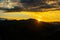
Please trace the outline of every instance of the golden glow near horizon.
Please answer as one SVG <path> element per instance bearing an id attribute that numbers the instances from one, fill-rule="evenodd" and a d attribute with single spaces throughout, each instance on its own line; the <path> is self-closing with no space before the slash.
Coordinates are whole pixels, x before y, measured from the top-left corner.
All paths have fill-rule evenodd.
<path id="1" fill-rule="evenodd" d="M 35 19 L 39 21 L 50 22 L 59 21 L 60 23 L 60 10 L 55 10 L 57 11 L 53 11 L 43 12 L 28 12 L 24 11 L 18 12 L 12 12 L 4 13 L 0 13 L 0 18 L 5 18 L 11 20 L 20 20 L 25 19 L 23 20 L 31 18 Z"/>

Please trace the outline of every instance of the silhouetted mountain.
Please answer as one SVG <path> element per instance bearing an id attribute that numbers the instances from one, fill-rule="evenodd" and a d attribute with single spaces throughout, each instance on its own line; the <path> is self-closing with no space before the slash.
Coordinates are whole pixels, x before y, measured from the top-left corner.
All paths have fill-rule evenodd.
<path id="1" fill-rule="evenodd" d="M 48 40 L 46 39 L 50 40 L 54 39 L 52 40 L 56 39 L 58 39 L 56 38 L 60 36 L 59 32 L 60 34 L 60 22 L 53 22 L 49 23 L 40 21 L 41 22 L 37 22 L 37 20 L 33 19 L 29 19 L 27 20 L 18 20 L 20 21 L 14 20 L 0 20 L 0 35 L 1 39 L 6 40 L 14 39 L 13 40 L 15 39 L 16 40 L 20 39 L 19 40 L 23 39 L 21 40 L 26 40 L 24 39 L 29 40 L 41 40 L 39 39 L 46 40 L 44 39 Z"/>

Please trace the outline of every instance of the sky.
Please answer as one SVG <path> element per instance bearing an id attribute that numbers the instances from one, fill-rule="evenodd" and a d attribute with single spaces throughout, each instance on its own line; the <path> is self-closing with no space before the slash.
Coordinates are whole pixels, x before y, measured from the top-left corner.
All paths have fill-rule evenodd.
<path id="1" fill-rule="evenodd" d="M 11 20 L 20 20 L 24 19 L 24 20 L 32 18 L 38 20 L 46 22 L 50 22 L 59 21 L 60 23 L 60 10 L 55 10 L 57 11 L 53 11 L 43 12 L 28 12 L 24 11 L 18 12 L 14 12 L 4 13 L 0 13 L 0 18 L 5 18 Z"/>
<path id="2" fill-rule="evenodd" d="M 60 9 L 60 5 L 56 3 L 59 3 L 55 1 L 50 1 L 46 3 L 48 4 L 48 6 L 52 6 L 52 9 L 50 8 L 39 8 L 42 7 L 47 7 L 46 5 L 44 6 L 36 5 L 36 7 L 34 6 L 35 7 L 30 7 L 30 10 L 29 8 L 30 11 L 25 11 L 13 12 L 4 12 L 0 11 L 0 18 L 5 18 L 11 20 L 20 20 L 25 19 L 23 20 L 31 18 L 42 21 L 47 22 L 60 21 L 60 10 L 56 10 L 56 9 Z M 39 12 L 34 11 L 32 13 L 32 10 L 36 10 Z M 26 3 L 27 7 L 25 8 L 28 8 L 28 3 L 27 5 Z M 40 10 L 42 9 L 43 11 L 42 13 Z M 52 5 L 52 4 L 53 4 L 54 5 Z M 47 12 L 47 10 L 48 10 L 48 11 Z M 50 11 L 49 12 L 49 10 L 50 10 Z M 55 11 L 52 11 L 53 10 Z M 39 11 L 38 11 L 38 10 L 39 10 Z"/>

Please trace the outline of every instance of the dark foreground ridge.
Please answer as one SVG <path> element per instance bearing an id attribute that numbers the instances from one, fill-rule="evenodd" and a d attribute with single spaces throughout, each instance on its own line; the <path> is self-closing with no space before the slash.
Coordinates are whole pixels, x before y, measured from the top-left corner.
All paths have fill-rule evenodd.
<path id="1" fill-rule="evenodd" d="M 16 40 L 41 40 L 39 39 L 46 40 L 44 39 L 48 40 L 52 40 L 53 39 L 54 40 L 58 38 L 59 40 L 60 38 L 59 39 L 60 33 L 60 22 L 53 22 L 49 23 L 43 22 L 37 22 L 37 20 L 33 19 L 29 19 L 27 20 L 22 20 L 18 21 L 14 20 L 0 20 L 0 40 L 13 40 L 11 39 Z"/>

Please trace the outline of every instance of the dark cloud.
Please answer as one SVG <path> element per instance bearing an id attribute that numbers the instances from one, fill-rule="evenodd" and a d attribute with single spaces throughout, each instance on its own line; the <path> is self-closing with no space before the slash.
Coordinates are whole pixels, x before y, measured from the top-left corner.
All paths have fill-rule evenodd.
<path id="1" fill-rule="evenodd" d="M 20 2 L 18 3 L 20 3 L 18 7 L 16 6 L 15 5 L 13 10 L 13 8 L 11 9 L 6 8 L 8 9 L 4 8 L 6 9 L 2 8 L 0 8 L 1 10 L 5 10 L 10 12 L 11 10 L 14 11 L 12 10 L 16 11 L 14 10 L 19 11 L 23 11 L 21 10 L 28 11 L 42 11 L 43 8 L 45 12 L 45 8 L 46 9 L 50 8 L 48 9 L 52 8 L 56 8 L 56 9 L 60 7 L 60 1 L 59 0 L 20 0 Z M 51 1 L 54 3 L 49 4 Z M 14 1 L 13 0 L 13 2 L 14 2 Z M 38 6 L 38 7 L 37 8 L 37 6 Z M 48 11 L 48 10 L 47 9 L 47 11 Z"/>
<path id="2" fill-rule="evenodd" d="M 29 11 L 42 11 L 43 8 L 45 12 L 45 9 L 48 9 L 48 8 L 50 9 L 50 8 L 56 8 L 56 9 L 60 7 L 60 4 L 59 3 L 60 3 L 58 0 L 23 0 L 22 3 L 25 3 L 23 5 L 26 9 L 24 9 L 28 11 L 29 10 Z M 49 4 L 49 2 L 51 2 L 51 1 L 54 3 Z M 39 6 L 38 8 L 37 6 Z M 37 4 L 38 4 L 38 5 Z M 52 9 L 51 9 L 52 10 Z M 55 9 L 54 10 L 55 10 Z M 47 10 L 48 11 L 48 10 Z"/>

